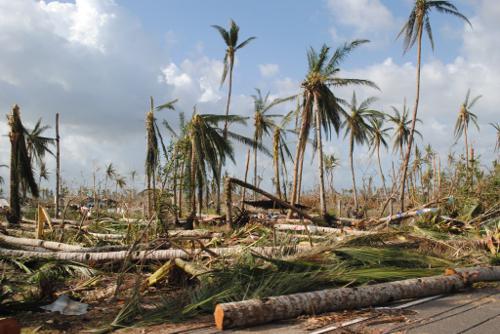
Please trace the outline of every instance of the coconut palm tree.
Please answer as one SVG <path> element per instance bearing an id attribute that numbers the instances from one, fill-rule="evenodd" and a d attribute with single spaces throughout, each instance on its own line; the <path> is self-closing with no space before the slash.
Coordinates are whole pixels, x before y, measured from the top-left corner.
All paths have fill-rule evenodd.
<path id="1" fill-rule="evenodd" d="M 110 163 L 106 166 L 105 171 L 105 191 L 107 191 L 107 184 L 109 180 L 113 180 L 117 175 L 117 173 L 113 163 Z"/>
<path id="2" fill-rule="evenodd" d="M 250 37 L 238 44 L 239 36 L 239 27 L 234 20 L 230 20 L 229 31 L 220 26 L 216 25 L 211 26 L 219 32 L 226 45 L 226 49 L 223 62 L 223 71 L 221 79 L 221 87 L 226 79 L 228 72 L 229 74 L 228 90 L 225 114 L 227 117 L 229 114 L 232 91 L 233 71 L 235 56 L 236 52 L 247 45 L 257 37 Z M 220 214 L 220 183 L 217 186 L 217 198 L 216 209 L 218 214 Z M 227 140 L 228 122 L 224 122 L 224 136 Z M 220 179 L 222 168 L 222 166 L 218 166 L 218 179 Z"/>
<path id="3" fill-rule="evenodd" d="M 38 197 L 39 193 L 32 166 L 31 160 L 28 154 L 26 138 L 25 139 L 26 130 L 21 121 L 20 109 L 18 105 L 14 105 L 11 114 L 8 115 L 8 124 L 10 128 L 9 137 L 11 145 L 10 179 L 10 211 L 8 215 L 9 222 L 16 224 L 18 223 L 21 217 L 21 209 L 19 191 L 20 183 L 25 183 L 33 196 Z"/>
<path id="4" fill-rule="evenodd" d="M 154 114 L 155 111 L 160 111 L 166 109 L 174 110 L 174 105 L 177 101 L 177 99 L 168 102 L 159 106 L 155 107 L 153 98 L 150 96 L 150 109 L 146 115 L 146 124 L 147 142 L 145 166 L 147 180 L 148 202 L 148 215 L 152 216 L 152 209 L 156 210 L 156 169 L 158 168 L 160 159 L 159 152 L 159 141 L 164 152 L 166 151 Z"/>
<path id="5" fill-rule="evenodd" d="M 334 194 L 334 190 L 333 179 L 334 170 L 340 165 L 339 161 L 341 160 L 334 155 L 336 154 L 324 154 L 324 166 L 327 177 L 330 187 L 330 191 L 332 195 Z"/>
<path id="6" fill-rule="evenodd" d="M 289 160 L 293 161 L 292 155 L 287 145 L 286 140 L 286 135 L 288 131 L 286 128 L 291 120 L 293 115 L 296 112 L 293 110 L 282 118 L 279 124 L 274 124 L 273 137 L 273 162 L 276 191 L 277 196 L 281 199 L 284 194 L 285 201 L 286 199 L 286 180 L 284 180 L 285 190 L 282 196 L 281 190 L 280 171 L 280 165 L 284 174 L 286 175 L 286 161 Z"/>
<path id="7" fill-rule="evenodd" d="M 405 187 L 407 172 L 413 141 L 419 103 L 420 93 L 421 54 L 422 48 L 422 37 L 425 29 L 433 50 L 434 48 L 434 42 L 430 20 L 430 14 L 432 10 L 436 10 L 437 12 L 452 15 L 466 22 L 471 25 L 468 19 L 463 14 L 459 12 L 456 6 L 449 1 L 435 0 L 415 0 L 414 5 L 407 20 L 397 37 L 404 37 L 404 53 L 417 44 L 417 67 L 416 90 L 416 96 L 407 148 L 402 170 L 401 191 L 400 199 L 401 205 L 401 209 L 403 212 L 404 206 Z"/>
<path id="8" fill-rule="evenodd" d="M 402 162 L 404 158 L 403 146 L 408 143 L 409 138 L 411 130 L 410 127 L 412 120 L 409 119 L 409 109 L 406 104 L 406 100 L 405 100 L 401 111 L 394 106 L 390 107 L 394 110 L 394 115 L 387 115 L 388 119 L 394 125 L 390 129 L 394 129 L 393 152 L 395 153 L 399 152 Z M 420 136 L 421 136 L 420 132 L 414 129 L 414 132 Z M 417 122 L 421 122 L 418 118 Z"/>
<path id="9" fill-rule="evenodd" d="M 358 201 L 353 156 L 355 144 L 362 145 L 366 143 L 370 138 L 370 134 L 373 130 L 371 122 L 374 118 L 382 116 L 380 112 L 369 108 L 377 99 L 374 97 L 369 97 L 358 104 L 356 94 L 354 91 L 350 102 L 344 102 L 351 112 L 345 115 L 345 119 L 342 125 L 345 130 L 345 138 L 349 135 L 349 156 L 353 187 L 353 196 L 355 209 L 358 210 Z"/>
<path id="10" fill-rule="evenodd" d="M 500 150 L 500 123 L 489 123 L 496 131 L 496 140 L 495 151 L 496 151 Z"/>
<path id="11" fill-rule="evenodd" d="M 340 63 L 357 47 L 368 42 L 367 40 L 356 40 L 339 47 L 331 56 L 329 46 L 323 45 L 319 53 L 312 48 L 308 52 L 308 72 L 302 84 L 302 110 L 300 115 L 301 123 L 294 164 L 294 171 L 291 203 L 296 203 L 298 195 L 299 166 L 304 157 L 305 148 L 311 127 L 314 126 L 315 130 L 316 155 L 318 159 L 318 175 L 320 191 L 320 203 L 321 215 L 326 219 L 326 204 L 324 186 L 322 136 L 323 130 L 328 138 L 332 135 L 332 126 L 337 134 L 341 124 L 341 116 L 345 113 L 340 104 L 340 100 L 331 89 L 353 85 L 365 85 L 378 88 L 373 82 L 367 80 L 342 78 L 338 76 Z M 291 216 L 291 210 L 288 215 Z"/>
<path id="12" fill-rule="evenodd" d="M 257 187 L 258 174 L 257 171 L 258 164 L 257 163 L 257 152 L 258 144 L 262 144 L 262 142 L 264 135 L 269 135 L 272 128 L 276 126 L 274 119 L 283 116 L 279 114 L 269 114 L 269 111 L 274 107 L 280 104 L 288 101 L 294 98 L 294 96 L 286 98 L 279 98 L 269 102 L 269 92 L 264 96 L 262 96 L 260 89 L 256 88 L 256 95 L 252 95 L 254 103 L 254 113 L 253 117 L 254 123 L 254 132 L 253 139 L 256 145 L 253 147 L 254 159 L 254 186 Z"/>
<path id="13" fill-rule="evenodd" d="M 388 132 L 393 128 L 384 128 L 384 123 L 385 117 L 377 117 L 371 119 L 370 123 L 372 129 L 369 134 L 369 145 L 372 150 L 372 154 L 377 154 L 377 159 L 379 170 L 380 176 L 382 181 L 382 185 L 385 195 L 388 196 L 388 193 L 386 185 L 385 178 L 382 168 L 381 164 L 380 151 L 381 146 L 388 148 L 387 140 L 389 136 Z"/>
<path id="14" fill-rule="evenodd" d="M 466 165 L 467 171 L 469 167 L 469 153 L 468 136 L 468 132 L 469 122 L 471 121 L 476 127 L 479 131 L 479 127 L 477 121 L 477 116 L 470 111 L 475 104 L 483 95 L 479 95 L 470 100 L 470 88 L 467 92 L 466 97 L 460 108 L 457 120 L 455 126 L 455 136 L 457 140 L 463 135 L 464 137 Z"/>
<path id="15" fill-rule="evenodd" d="M 46 152 L 54 156 L 54 154 L 49 147 L 55 143 L 55 139 L 49 137 L 43 136 L 43 132 L 51 128 L 50 126 L 42 125 L 42 119 L 39 119 L 32 130 L 26 129 L 25 135 L 28 154 L 32 162 L 35 162 L 39 164 L 43 162 Z"/>

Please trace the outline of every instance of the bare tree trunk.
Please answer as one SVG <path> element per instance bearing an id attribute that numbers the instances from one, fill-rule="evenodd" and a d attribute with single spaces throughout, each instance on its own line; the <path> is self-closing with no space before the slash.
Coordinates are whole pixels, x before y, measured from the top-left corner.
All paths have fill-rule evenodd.
<path id="1" fill-rule="evenodd" d="M 401 186 L 400 203 L 401 207 L 401 211 L 404 211 L 405 189 L 407 174 L 408 166 L 411 154 L 411 150 L 413 143 L 418 110 L 420 94 L 420 86 L 421 64 L 421 57 L 423 25 L 419 24 L 418 38 L 417 61 L 417 74 L 415 106 L 414 107 L 411 126 L 405 159 L 404 160 L 402 171 Z"/>
<path id="2" fill-rule="evenodd" d="M 258 147 L 254 146 L 254 182 L 254 186 L 257 187 L 258 187 L 258 181 L 257 164 L 257 148 Z M 258 199 L 257 198 L 257 194 L 255 191 L 253 195 L 254 200 Z M 255 137 L 254 140 L 256 140 Z"/>
<path id="3" fill-rule="evenodd" d="M 314 99 L 314 110 L 313 112 L 315 116 L 316 122 L 316 134 L 317 148 L 318 168 L 319 184 L 320 206 L 320 212 L 322 217 L 325 218 L 327 215 L 326 203 L 325 192 L 324 180 L 323 157 L 322 143 L 321 130 L 321 125 L 319 111 L 318 98 L 315 94 Z"/>
<path id="4" fill-rule="evenodd" d="M 234 60 L 233 56 L 229 56 L 229 80 L 227 100 L 225 113 L 226 117 L 229 115 L 230 106 L 232 91 L 233 72 Z M 221 212 L 221 184 L 222 168 L 222 164 L 220 161 L 218 168 L 217 196 L 216 205 L 216 212 L 219 216 Z M 226 118 L 224 126 L 224 132 L 223 132 L 225 141 L 227 139 L 228 131 L 228 122 Z"/>
<path id="5" fill-rule="evenodd" d="M 464 126 L 464 133 L 465 147 L 465 151 L 466 169 L 466 173 L 468 176 L 469 172 L 469 158 L 468 139 L 467 126 Z"/>
<path id="6" fill-rule="evenodd" d="M 179 217 L 182 217 L 183 211 L 183 204 L 184 186 L 185 166 L 185 161 L 183 161 L 181 169 L 180 181 L 179 186 L 180 186 L 179 193 L 179 197 L 178 201 L 179 205 Z"/>
<path id="7" fill-rule="evenodd" d="M 380 305 L 399 300 L 414 298 L 419 298 L 441 294 L 449 293 L 463 289 L 473 283 L 487 281 L 500 281 L 500 266 L 494 267 L 479 267 L 458 269 L 456 274 L 410 279 L 400 281 L 363 286 L 354 288 L 348 288 L 330 289 L 311 292 L 271 297 L 219 304 L 216 306 L 214 315 L 216 326 L 219 330 L 237 327 L 246 327 L 295 317 L 306 314 L 316 314 Z"/>
<path id="8" fill-rule="evenodd" d="M 233 228 L 232 215 L 232 183 L 230 178 L 225 178 L 224 181 L 224 191 L 226 206 L 226 223 L 228 228 L 231 229 Z"/>
<path id="9" fill-rule="evenodd" d="M 300 203 L 302 192 L 302 186 L 303 172 L 303 168 L 305 152 L 305 144 L 304 144 L 301 150 L 300 159 L 299 173 L 298 178 L 299 176 L 298 183 L 297 198 L 297 202 Z"/>
<path id="10" fill-rule="evenodd" d="M 174 160 L 175 158 L 174 165 L 173 184 L 173 204 L 175 211 L 175 221 L 177 224 L 179 217 L 179 215 L 177 203 L 177 192 L 178 172 L 178 168 L 179 164 L 176 156 L 174 153 Z"/>
<path id="11" fill-rule="evenodd" d="M 56 127 L 55 125 L 56 137 L 55 139 L 56 143 L 56 181 L 55 202 L 55 218 L 59 217 L 60 193 L 60 143 L 59 122 L 59 113 L 56 113 Z"/>
<path id="12" fill-rule="evenodd" d="M 350 148 L 349 155 L 351 172 L 353 185 L 353 193 L 354 205 L 356 212 L 358 209 L 358 205 L 357 190 L 355 176 L 354 166 L 353 157 L 354 143 L 354 139 L 352 133 L 351 133 L 350 137 L 349 150 Z"/>
<path id="13" fill-rule="evenodd" d="M 377 150 L 377 155 L 379 171 L 381 178 L 384 192 L 386 197 L 388 197 L 388 192 L 386 186 L 385 177 L 382 169 L 380 155 L 380 148 L 378 145 Z"/>
<path id="14" fill-rule="evenodd" d="M 307 126 L 304 118 L 302 118 L 300 132 L 298 137 L 298 141 L 296 147 L 296 155 L 294 163 L 293 179 L 290 203 L 294 206 L 297 202 L 298 196 L 299 172 L 300 158 L 302 151 L 305 147 L 302 142 L 306 140 L 305 135 L 306 126 Z M 289 210 L 287 216 L 290 219 L 292 215 L 292 210 Z"/>
<path id="15" fill-rule="evenodd" d="M 250 161 L 250 149 L 248 149 L 247 152 L 246 162 L 245 173 L 244 181 L 247 182 L 248 176 L 249 167 Z M 243 188 L 242 198 L 242 202 L 241 204 L 243 210 L 245 206 L 246 194 L 246 188 Z"/>
<path id="16" fill-rule="evenodd" d="M 191 202 L 191 215 L 193 218 L 196 214 L 196 168 L 195 170 L 196 162 L 196 157 L 195 146 L 193 142 L 191 150 L 190 175 L 190 188 L 191 194 L 190 192 Z"/>
<path id="17" fill-rule="evenodd" d="M 19 224 L 21 217 L 21 208 L 19 194 L 19 172 L 18 168 L 19 158 L 19 140 L 20 134 L 16 132 L 15 125 L 15 113 L 19 113 L 19 105 L 14 105 L 12 112 L 11 119 L 9 119 L 10 130 L 9 137 L 11 145 L 10 168 L 10 203 L 9 201 L 10 211 L 8 217 L 9 222 L 13 224 Z"/>
<path id="18" fill-rule="evenodd" d="M 278 198 L 282 199 L 281 188 L 280 181 L 280 177 L 279 152 L 279 146 L 280 145 L 275 142 L 273 150 L 273 160 L 275 179 L 276 194 Z M 276 142 L 276 137 L 275 140 Z"/>

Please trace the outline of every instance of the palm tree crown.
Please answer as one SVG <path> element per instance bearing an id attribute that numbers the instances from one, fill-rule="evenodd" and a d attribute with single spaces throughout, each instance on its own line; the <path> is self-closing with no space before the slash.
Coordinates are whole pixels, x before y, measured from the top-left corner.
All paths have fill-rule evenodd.
<path id="1" fill-rule="evenodd" d="M 227 47 L 224 58 L 223 62 L 224 66 L 221 81 L 221 85 L 224 83 L 228 72 L 232 70 L 234 63 L 235 52 L 240 49 L 246 46 L 252 40 L 256 39 L 256 37 L 250 37 L 238 44 L 239 34 L 239 26 L 231 18 L 229 30 L 227 30 L 222 27 L 218 25 L 212 25 L 220 34 L 224 41 Z"/>
<path id="2" fill-rule="evenodd" d="M 415 3 L 406 22 L 398 35 L 398 38 L 404 35 L 404 51 L 406 52 L 414 46 L 418 39 L 418 36 L 425 30 L 431 44 L 432 49 L 434 49 L 434 41 L 429 14 L 433 9 L 441 13 L 449 14 L 465 21 L 470 25 L 471 24 L 467 17 L 460 13 L 455 5 L 454 5 L 449 1 L 427 0 L 415 0 Z"/>

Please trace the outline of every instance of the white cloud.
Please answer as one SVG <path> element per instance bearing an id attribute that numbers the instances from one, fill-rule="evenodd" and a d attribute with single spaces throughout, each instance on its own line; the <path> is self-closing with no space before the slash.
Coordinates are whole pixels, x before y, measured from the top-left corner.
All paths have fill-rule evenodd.
<path id="1" fill-rule="evenodd" d="M 357 33 L 370 33 L 381 30 L 385 31 L 392 28 L 394 23 L 394 18 L 390 11 L 378 0 L 351 0 L 347 1 L 343 0 L 328 0 L 327 3 L 331 13 L 340 24 L 354 28 Z"/>
<path id="2" fill-rule="evenodd" d="M 275 64 L 261 64 L 259 65 L 258 65 L 260 73 L 263 77 L 271 77 L 276 75 L 279 71 L 279 65 Z"/>

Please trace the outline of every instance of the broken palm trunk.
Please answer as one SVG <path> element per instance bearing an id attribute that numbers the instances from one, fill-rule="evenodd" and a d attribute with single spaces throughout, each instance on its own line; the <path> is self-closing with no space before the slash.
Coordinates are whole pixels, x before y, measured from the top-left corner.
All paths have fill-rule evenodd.
<path id="1" fill-rule="evenodd" d="M 283 251 L 278 247 L 222 247 L 224 248 L 200 249 L 196 249 L 191 253 L 181 249 L 145 250 L 137 251 L 133 251 L 130 256 L 130 260 L 165 260 L 177 258 L 187 259 L 206 254 L 215 254 L 219 256 L 230 256 L 242 253 L 247 250 L 270 256 L 277 252 Z M 62 260 L 82 262 L 90 262 L 95 263 L 109 261 L 120 261 L 126 259 L 129 252 L 125 251 L 95 252 L 55 252 L 49 251 L 45 252 L 29 251 L 0 248 L 0 256 L 5 256 L 15 258 L 50 259 L 53 260 Z M 311 248 L 307 246 L 298 246 L 296 250 L 297 251 Z"/>
<path id="2" fill-rule="evenodd" d="M 303 224 L 305 225 L 281 224 L 276 224 L 272 226 L 277 230 L 286 231 L 305 231 L 314 234 L 318 233 L 318 234 L 322 233 L 327 234 L 335 234 L 358 235 L 362 235 L 373 234 L 373 232 L 365 231 L 355 230 L 351 228 L 342 228 L 344 229 L 337 228 L 325 227 L 313 225 L 309 225 Z"/>
<path id="3" fill-rule="evenodd" d="M 265 191 L 250 184 L 235 178 L 226 178 L 225 183 L 225 192 L 226 202 L 228 215 L 227 220 L 230 224 L 231 216 L 232 200 L 231 196 L 233 184 L 237 185 L 241 187 L 249 189 L 261 195 L 266 197 L 282 207 L 289 209 L 297 214 L 301 217 L 313 221 L 317 220 L 299 208 L 287 202 L 282 200 L 275 196 Z"/>
<path id="4" fill-rule="evenodd" d="M 419 298 L 458 291 L 473 283 L 487 281 L 500 281 L 500 266 L 493 267 L 478 267 L 450 270 L 444 275 L 405 280 L 351 288 L 328 289 L 318 291 L 271 297 L 219 304 L 216 306 L 214 315 L 217 328 L 221 330 L 229 328 L 253 326 L 279 320 L 288 319 L 307 314 L 315 314 L 374 306 L 404 299 Z"/>

